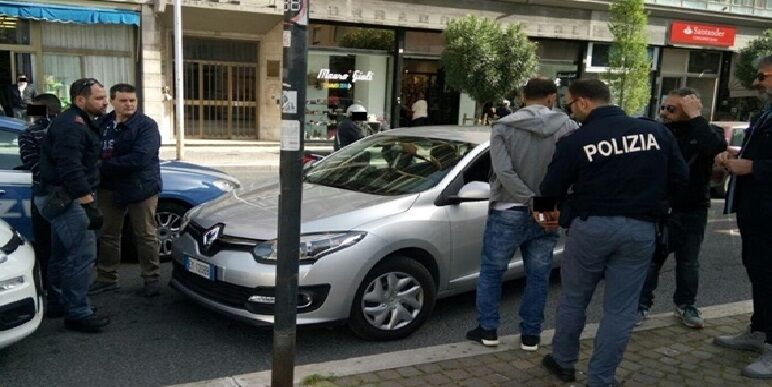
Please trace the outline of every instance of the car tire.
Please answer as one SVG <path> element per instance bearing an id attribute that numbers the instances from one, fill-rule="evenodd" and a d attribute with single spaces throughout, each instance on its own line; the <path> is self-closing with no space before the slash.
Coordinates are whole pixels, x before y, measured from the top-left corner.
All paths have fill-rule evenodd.
<path id="1" fill-rule="evenodd" d="M 157 231 L 160 247 L 159 255 L 162 262 L 169 262 L 171 259 L 171 241 L 179 236 L 181 231 L 180 228 L 183 216 L 191 207 L 175 202 L 159 202 L 157 208 L 155 217 L 156 221 Z"/>
<path id="2" fill-rule="evenodd" d="M 436 287 L 432 276 L 426 268 L 415 260 L 402 256 L 392 256 L 379 263 L 367 274 L 357 290 L 351 309 L 348 324 L 351 330 L 358 336 L 366 340 L 383 341 L 401 339 L 416 331 L 431 315 L 436 301 Z M 379 291 L 375 286 L 381 286 Z"/>

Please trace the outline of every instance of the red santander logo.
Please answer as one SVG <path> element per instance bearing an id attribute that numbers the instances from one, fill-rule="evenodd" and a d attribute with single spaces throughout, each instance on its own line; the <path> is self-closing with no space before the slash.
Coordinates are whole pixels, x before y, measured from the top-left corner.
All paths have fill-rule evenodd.
<path id="1" fill-rule="evenodd" d="M 704 45 L 729 47 L 735 44 L 736 28 L 728 26 L 710 25 L 687 22 L 677 21 L 672 23 L 670 31 L 670 42 L 675 44 Z"/>

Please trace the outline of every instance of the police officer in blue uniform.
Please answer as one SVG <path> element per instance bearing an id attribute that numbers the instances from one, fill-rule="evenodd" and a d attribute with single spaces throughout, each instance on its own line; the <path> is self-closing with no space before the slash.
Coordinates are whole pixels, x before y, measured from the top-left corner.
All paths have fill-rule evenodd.
<path id="1" fill-rule="evenodd" d="M 95 120 L 106 112 L 107 100 L 105 89 L 95 78 L 75 80 L 70 89 L 71 107 L 54 119 L 49 128 L 44 142 L 39 166 L 41 183 L 35 195 L 34 202 L 43 217 L 50 222 L 52 230 L 52 252 L 49 263 L 48 317 L 63 316 L 65 329 L 86 332 L 98 332 L 110 322 L 109 318 L 96 314 L 91 307 L 87 294 L 91 279 L 91 270 L 96 257 L 96 239 L 95 230 L 101 229 L 102 217 L 96 202 L 95 192 L 99 182 L 100 131 Z"/>
<path id="2" fill-rule="evenodd" d="M 541 185 L 541 195 L 556 198 L 561 204 L 560 223 L 568 232 L 561 270 L 562 290 L 557 309 L 557 320 L 552 353 L 543 359 L 543 365 L 564 382 L 574 381 L 580 345 L 579 337 L 585 325 L 587 307 L 599 281 L 605 278 L 604 310 L 588 371 L 588 386 L 609 386 L 615 384 L 615 371 L 620 362 L 637 318 L 638 300 L 655 246 L 655 222 L 666 216 L 668 195 L 687 185 L 688 168 L 671 133 L 662 125 L 654 121 L 628 117 L 621 108 L 611 105 L 609 88 L 599 80 L 578 80 L 569 87 L 568 96 L 572 117 L 583 123 L 582 127 L 559 142 L 553 160 Z M 545 222 L 553 220 L 556 213 L 534 214 L 545 215 Z"/>

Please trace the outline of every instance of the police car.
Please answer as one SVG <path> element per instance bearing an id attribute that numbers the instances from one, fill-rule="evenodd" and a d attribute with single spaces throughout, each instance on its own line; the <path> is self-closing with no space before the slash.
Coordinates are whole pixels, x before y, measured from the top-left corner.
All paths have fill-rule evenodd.
<path id="1" fill-rule="evenodd" d="M 223 172 L 193 164 L 173 161 L 161 161 L 161 175 L 164 189 L 159 196 L 156 218 L 158 234 L 161 243 L 160 250 L 162 259 L 171 256 L 171 241 L 178 236 L 183 215 L 192 207 L 211 200 L 240 186 L 239 181 Z M 0 219 L 7 222 L 25 238 L 33 240 L 31 221 L 31 172 L 17 169 L 21 163 L 18 141 L 18 135 L 26 129 L 27 122 L 0 116 Z M 125 243 L 127 256 L 131 256 L 129 249 L 133 247 L 133 243 Z"/>

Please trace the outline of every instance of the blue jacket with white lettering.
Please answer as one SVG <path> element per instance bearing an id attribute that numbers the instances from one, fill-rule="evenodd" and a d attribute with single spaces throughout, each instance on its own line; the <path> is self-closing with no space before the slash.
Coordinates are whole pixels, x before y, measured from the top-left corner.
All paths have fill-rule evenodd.
<path id="1" fill-rule="evenodd" d="M 558 198 L 561 203 L 561 225 L 567 228 L 574 217 L 601 216 L 624 216 L 649 221 L 656 221 L 664 217 L 668 210 L 668 197 L 688 184 L 689 171 L 672 134 L 666 127 L 654 121 L 629 117 L 618 106 L 603 106 L 592 111 L 579 129 L 559 142 L 551 164 L 541 186 L 541 195 Z"/>

